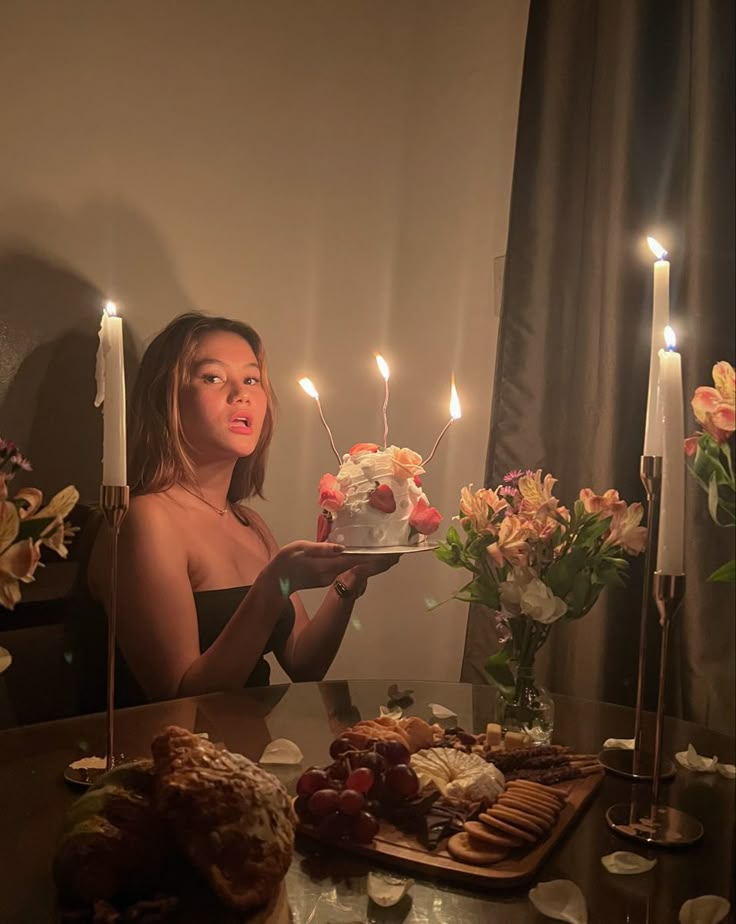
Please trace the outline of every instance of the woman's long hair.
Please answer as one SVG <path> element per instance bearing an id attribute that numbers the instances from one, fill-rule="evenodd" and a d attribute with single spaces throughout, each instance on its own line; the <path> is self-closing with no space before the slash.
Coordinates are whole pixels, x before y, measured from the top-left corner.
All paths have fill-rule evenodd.
<path id="1" fill-rule="evenodd" d="M 227 499 L 236 503 L 258 494 L 262 498 L 266 456 L 274 428 L 275 398 L 269 382 L 265 354 L 260 337 L 252 327 L 239 321 L 192 312 L 181 315 L 169 323 L 154 339 L 145 351 L 131 397 L 130 451 L 129 458 L 131 491 L 135 494 L 159 493 L 179 482 L 196 488 L 196 476 L 182 428 L 179 399 L 180 389 L 188 381 L 193 357 L 200 342 L 207 334 L 223 331 L 239 335 L 251 346 L 259 366 L 261 383 L 267 398 L 266 414 L 257 445 L 253 453 L 236 461 Z"/>

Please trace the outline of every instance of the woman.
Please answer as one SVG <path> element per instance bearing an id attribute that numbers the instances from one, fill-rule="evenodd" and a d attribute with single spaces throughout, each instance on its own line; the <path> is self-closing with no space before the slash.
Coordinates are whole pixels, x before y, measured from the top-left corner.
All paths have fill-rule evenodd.
<path id="1" fill-rule="evenodd" d="M 346 556 L 337 544 L 295 541 L 280 549 L 264 521 L 243 503 L 262 492 L 266 455 L 273 431 L 273 400 L 262 343 L 253 328 L 240 322 L 192 313 L 177 317 L 156 337 L 145 352 L 131 402 L 131 503 L 119 537 L 117 643 L 122 662 L 118 675 L 119 702 L 130 703 L 206 693 L 227 688 L 268 684 L 270 669 L 262 656 L 272 650 L 293 682 L 323 678 L 340 646 L 355 600 L 363 593 L 368 578 L 396 564 L 397 556 Z M 97 602 L 106 602 L 110 563 L 109 530 L 100 529 L 93 548 L 87 573 L 88 591 Z M 310 620 L 296 592 L 317 586 L 330 588 L 316 614 Z"/>

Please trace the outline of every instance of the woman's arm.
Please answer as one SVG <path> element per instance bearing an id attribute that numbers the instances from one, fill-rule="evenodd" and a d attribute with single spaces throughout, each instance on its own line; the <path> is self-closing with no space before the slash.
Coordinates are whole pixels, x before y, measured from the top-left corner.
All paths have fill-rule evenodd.
<path id="1" fill-rule="evenodd" d="M 117 641 L 128 664 L 145 693 L 154 700 L 204 693 L 244 685 L 260 658 L 284 605 L 284 579 L 294 589 L 330 583 L 345 564 L 339 564 L 340 547 L 331 544 L 293 543 L 284 549 L 263 569 L 214 644 L 200 654 L 196 607 L 189 577 L 187 554 L 176 525 L 160 496 L 152 495 L 134 498 L 121 530 L 118 563 Z M 96 549 L 90 567 L 90 588 L 97 599 L 106 599 L 105 583 L 109 565 L 108 531 L 102 530 L 100 549 Z"/>

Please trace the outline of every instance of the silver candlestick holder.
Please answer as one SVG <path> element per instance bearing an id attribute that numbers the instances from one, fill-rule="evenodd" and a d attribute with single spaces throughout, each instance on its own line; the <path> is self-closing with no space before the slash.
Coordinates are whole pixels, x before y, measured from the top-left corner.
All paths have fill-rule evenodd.
<path id="1" fill-rule="evenodd" d="M 117 597 L 118 545 L 120 528 L 129 508 L 129 487 L 125 485 L 102 485 L 100 491 L 100 506 L 111 535 L 109 594 L 107 604 L 107 624 L 106 751 L 104 760 L 95 756 L 76 761 L 67 767 L 64 776 L 69 782 L 88 787 L 101 775 L 115 766 L 114 732 L 115 672 Z"/>
<path id="2" fill-rule="evenodd" d="M 642 805 L 634 796 L 630 803 L 621 803 L 611 806 L 605 814 L 609 827 L 626 837 L 655 846 L 672 847 L 693 844 L 702 838 L 704 831 L 702 824 L 696 819 L 670 806 L 661 804 L 659 794 L 661 778 L 663 739 L 665 689 L 671 622 L 683 599 L 685 588 L 685 576 L 681 574 L 675 575 L 656 572 L 654 576 L 654 595 L 659 613 L 661 632 L 659 682 L 656 724 L 654 762 L 650 798 Z"/>
<path id="3" fill-rule="evenodd" d="M 653 588 L 653 569 L 654 545 L 658 523 L 662 468 L 662 456 L 641 455 L 640 460 L 640 478 L 645 489 L 647 516 L 647 543 L 645 553 L 644 578 L 640 616 L 639 643 L 639 652 L 633 750 L 608 748 L 601 751 L 597 758 L 606 769 L 618 775 L 636 780 L 651 780 L 653 775 L 654 761 L 653 751 L 643 748 L 642 733 L 642 718 L 647 646 L 647 627 Z M 675 767 L 671 761 L 665 760 L 660 771 L 662 777 L 668 779 L 675 775 Z"/>

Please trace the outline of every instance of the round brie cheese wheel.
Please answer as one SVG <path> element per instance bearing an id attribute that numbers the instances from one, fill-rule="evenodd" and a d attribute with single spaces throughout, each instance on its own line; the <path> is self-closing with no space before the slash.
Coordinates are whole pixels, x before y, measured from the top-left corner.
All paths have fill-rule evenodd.
<path id="1" fill-rule="evenodd" d="M 410 762 L 423 787 L 432 783 L 438 788 L 443 796 L 453 802 L 476 802 L 481 801 L 494 802 L 505 788 L 505 780 L 503 774 L 493 765 L 488 763 L 477 754 L 468 754 L 452 748 L 432 748 L 419 751 L 412 756 Z"/>

